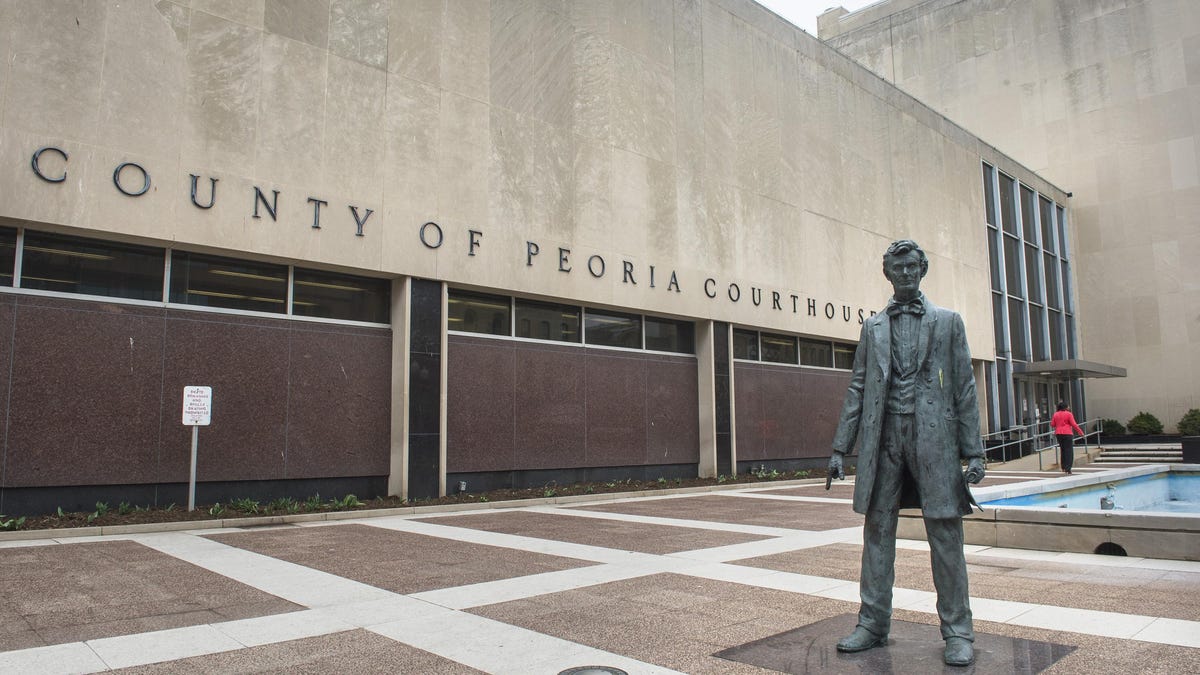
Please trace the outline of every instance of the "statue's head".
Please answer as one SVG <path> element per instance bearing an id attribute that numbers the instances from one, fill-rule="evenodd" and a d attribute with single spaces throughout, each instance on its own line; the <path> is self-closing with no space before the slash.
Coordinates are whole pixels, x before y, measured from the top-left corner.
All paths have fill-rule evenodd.
<path id="1" fill-rule="evenodd" d="M 920 282 L 928 271 L 928 259 L 925 253 L 915 241 L 904 239 L 892 243 L 883 256 L 883 271 L 886 278 L 892 283 L 896 295 L 906 297 L 915 296 L 919 291 Z"/>

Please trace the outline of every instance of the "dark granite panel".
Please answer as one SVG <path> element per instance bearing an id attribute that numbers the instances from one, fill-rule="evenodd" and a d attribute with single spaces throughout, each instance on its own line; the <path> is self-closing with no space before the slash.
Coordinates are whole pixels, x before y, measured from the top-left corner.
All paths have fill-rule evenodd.
<path id="1" fill-rule="evenodd" d="M 147 483 L 134 485 L 86 485 L 62 487 L 0 488 L 0 513 L 14 513 L 26 515 L 40 515 L 54 513 L 59 506 L 68 511 L 90 511 L 98 501 L 114 505 L 124 502 L 139 506 L 151 505 L 165 507 L 171 504 L 187 505 L 187 483 Z M 225 503 L 234 499 L 249 498 L 265 503 L 283 497 L 291 497 L 300 501 L 316 494 L 325 499 L 352 494 L 364 500 L 387 494 L 387 475 L 290 480 L 203 482 L 197 484 L 197 504 Z"/>
<path id="2" fill-rule="evenodd" d="M 462 338 L 453 335 L 448 343 L 447 426 L 447 471 L 462 472 L 506 471 L 515 467 L 516 390 L 519 386 L 516 377 L 516 359 L 512 341 Z"/>
<path id="3" fill-rule="evenodd" d="M 739 461 L 755 460 L 763 458 L 763 429 L 765 422 L 763 415 L 763 376 L 761 368 L 755 364 L 736 362 L 734 366 L 734 413 L 736 417 L 735 435 Z"/>
<path id="4" fill-rule="evenodd" d="M 838 419 L 841 403 L 850 378 L 850 372 L 738 362 L 735 366 L 738 463 L 760 460 L 787 460 L 799 458 L 827 457 Z"/>
<path id="5" fill-rule="evenodd" d="M 7 485 L 6 478 L 7 445 L 4 441 L 7 437 L 7 415 L 9 399 L 12 351 L 14 334 L 16 307 L 16 296 L 0 294 L 0 488 Z M 3 503 L 0 499 L 0 513 L 4 513 Z"/>
<path id="6" fill-rule="evenodd" d="M 724 322 L 714 322 L 714 373 L 719 376 L 730 374 L 729 343 L 729 324 Z"/>
<path id="7" fill-rule="evenodd" d="M 714 380 L 715 426 L 718 432 L 728 433 L 731 427 L 730 384 L 731 379 L 729 375 L 716 375 Z"/>
<path id="8" fill-rule="evenodd" d="M 408 467 L 409 499 L 416 499 L 437 497 L 439 492 L 439 457 L 440 451 L 438 434 L 423 434 L 411 433 L 409 437 L 409 456 Z"/>
<path id="9" fill-rule="evenodd" d="M 429 354 L 440 354 L 442 329 L 442 296 L 441 283 L 419 279 L 413 279 L 410 300 L 410 351 L 414 353 Z"/>
<path id="10" fill-rule="evenodd" d="M 657 359 L 647 356 L 647 401 L 648 425 L 646 430 L 647 448 L 645 463 L 695 463 L 699 461 L 699 433 L 697 368 L 695 359 Z"/>
<path id="11" fill-rule="evenodd" d="M 14 311 L 16 324 L 12 346 L 11 394 L 4 485 L 9 486 L 33 486 L 153 482 L 159 443 L 160 398 L 162 386 L 163 334 L 161 310 L 109 303 L 86 303 L 39 298 L 27 305 L 22 297 Z"/>
<path id="12" fill-rule="evenodd" d="M 212 424 L 199 431 L 198 481 L 250 480 L 284 476 L 286 438 L 289 361 L 289 333 L 287 323 L 268 320 L 259 326 L 235 315 L 213 314 L 203 321 L 193 313 L 190 320 L 166 320 L 166 355 L 163 363 L 162 442 L 159 480 L 167 482 L 188 480 L 191 430 L 180 423 L 183 387 L 190 385 L 212 386 L 213 392 Z M 237 318 L 226 322 L 226 316 Z"/>
<path id="13" fill-rule="evenodd" d="M 565 486 L 581 482 L 596 482 L 623 481 L 627 479 L 649 481 L 658 479 L 693 478 L 697 477 L 697 465 L 693 463 L 684 464 L 600 467 L 583 467 L 521 471 L 479 472 L 447 473 L 447 483 L 453 490 L 460 480 L 468 483 L 468 492 L 476 493 L 489 490 L 505 488 L 523 488 L 549 486 Z"/>
<path id="14" fill-rule="evenodd" d="M 645 462 L 647 446 L 647 371 L 645 358 L 620 356 L 589 349 L 586 364 L 587 399 L 586 409 L 587 463 L 592 466 L 641 464 Z"/>
<path id="15" fill-rule="evenodd" d="M 563 348 L 516 342 L 515 359 L 517 387 L 515 394 L 515 468 L 530 469 L 580 466 L 585 463 L 585 384 L 582 348 Z"/>
<path id="16" fill-rule="evenodd" d="M 366 333 L 307 331 L 307 324 L 298 324 L 291 334 L 291 388 L 288 398 L 287 454 L 284 478 L 307 478 L 385 474 L 389 471 L 390 445 L 391 332 L 385 328 Z"/>
<path id="17" fill-rule="evenodd" d="M 778 459 L 795 457 L 800 454 L 800 447 L 809 432 L 810 418 L 813 412 L 812 403 L 804 397 L 802 383 L 806 377 L 806 369 L 790 367 L 773 367 L 764 365 L 761 372 L 762 380 L 761 421 L 762 449 L 759 459 Z M 739 459 L 752 459 L 743 456 L 739 453 Z"/>
<path id="18" fill-rule="evenodd" d="M 717 471 L 718 475 L 731 475 L 733 472 L 732 449 L 732 435 L 728 432 L 716 432 L 717 459 Z"/>
<path id="19" fill-rule="evenodd" d="M 851 377 L 850 371 L 808 371 L 802 381 L 802 389 L 805 407 L 805 416 L 806 428 L 799 451 L 800 457 L 828 457 L 840 415 L 842 405 Z"/>
<path id="20" fill-rule="evenodd" d="M 440 426 L 441 356 L 436 354 L 425 354 L 413 352 L 409 357 L 410 370 L 408 399 L 409 413 L 409 433 L 439 433 Z"/>

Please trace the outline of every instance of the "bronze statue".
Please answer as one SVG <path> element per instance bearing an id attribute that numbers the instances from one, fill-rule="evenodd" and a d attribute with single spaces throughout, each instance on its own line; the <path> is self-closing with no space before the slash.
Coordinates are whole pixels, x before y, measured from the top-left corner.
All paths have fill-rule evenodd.
<path id="1" fill-rule="evenodd" d="M 962 515 L 970 514 L 972 501 L 966 482 L 979 483 L 985 472 L 974 375 L 962 320 L 958 313 L 936 306 L 918 290 L 928 270 L 928 257 L 913 240 L 894 241 L 883 257 L 883 271 L 895 291 L 885 311 L 865 320 L 829 463 L 829 475 L 844 479 L 843 458 L 860 441 L 852 508 L 865 517 L 860 585 L 861 606 L 856 630 L 836 644 L 840 652 L 856 652 L 886 645 L 890 627 L 898 509 L 921 507 L 930 548 L 942 637 L 945 641 L 944 663 L 963 666 L 974 662 L 974 635 L 963 546 Z M 963 459 L 969 460 L 965 477 L 960 466 Z"/>

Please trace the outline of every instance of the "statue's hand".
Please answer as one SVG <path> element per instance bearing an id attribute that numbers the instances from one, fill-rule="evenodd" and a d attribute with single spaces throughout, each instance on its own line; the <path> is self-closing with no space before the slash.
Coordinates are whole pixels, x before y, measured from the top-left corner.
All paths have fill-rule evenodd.
<path id="1" fill-rule="evenodd" d="M 845 475 L 843 465 L 843 453 L 834 451 L 830 458 L 828 468 L 828 475 L 831 479 L 836 477 L 839 480 L 845 480 Z"/>
<path id="2" fill-rule="evenodd" d="M 986 474 L 985 464 L 983 459 L 979 457 L 972 457 L 968 462 L 966 477 L 967 482 L 973 484 L 977 484 L 983 479 Z"/>

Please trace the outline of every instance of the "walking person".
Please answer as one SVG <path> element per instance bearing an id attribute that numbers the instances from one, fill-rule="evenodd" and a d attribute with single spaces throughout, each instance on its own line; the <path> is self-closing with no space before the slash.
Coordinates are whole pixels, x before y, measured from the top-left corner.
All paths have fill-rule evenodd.
<path id="1" fill-rule="evenodd" d="M 1060 465 L 1063 471 L 1068 475 L 1072 474 L 1073 460 L 1073 435 L 1076 430 L 1081 437 L 1084 433 L 1077 423 L 1067 404 L 1063 401 L 1058 401 L 1056 411 L 1052 417 L 1051 423 L 1060 449 Z"/>

